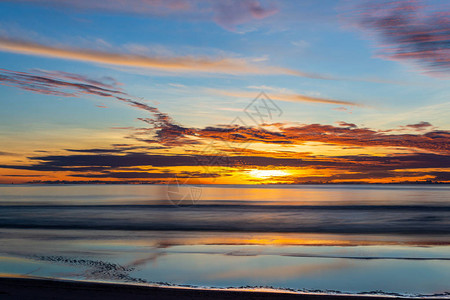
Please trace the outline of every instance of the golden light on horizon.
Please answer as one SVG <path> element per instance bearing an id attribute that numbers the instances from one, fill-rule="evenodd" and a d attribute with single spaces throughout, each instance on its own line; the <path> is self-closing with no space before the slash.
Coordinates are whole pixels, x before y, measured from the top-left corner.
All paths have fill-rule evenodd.
<path id="1" fill-rule="evenodd" d="M 249 171 L 248 174 L 253 177 L 258 178 L 267 179 L 265 178 L 275 177 L 286 176 L 290 175 L 290 173 L 285 171 L 279 170 L 261 170 L 256 169 Z"/>

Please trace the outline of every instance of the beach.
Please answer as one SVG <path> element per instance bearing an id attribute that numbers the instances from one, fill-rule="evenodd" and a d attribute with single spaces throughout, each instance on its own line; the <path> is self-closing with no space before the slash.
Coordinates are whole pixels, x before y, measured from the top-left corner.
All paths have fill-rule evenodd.
<path id="1" fill-rule="evenodd" d="M 68 281 L 42 279 L 20 278 L 0 278 L 0 279 L 0 299 L 6 300 L 19 299 L 27 300 L 30 299 L 59 299 L 63 300 L 82 299 L 110 300 L 119 299 L 152 299 L 167 300 L 204 299 L 227 300 L 231 299 L 254 300 L 267 300 L 271 299 L 278 300 L 339 300 L 343 299 L 364 300 L 408 299 L 396 296 L 385 297 L 377 295 L 361 296 L 363 295 L 336 295 L 295 293 L 291 292 L 250 291 L 199 289 L 187 288 L 153 287 L 134 285 L 90 282 Z M 438 296 L 431 299 L 440 299 Z"/>

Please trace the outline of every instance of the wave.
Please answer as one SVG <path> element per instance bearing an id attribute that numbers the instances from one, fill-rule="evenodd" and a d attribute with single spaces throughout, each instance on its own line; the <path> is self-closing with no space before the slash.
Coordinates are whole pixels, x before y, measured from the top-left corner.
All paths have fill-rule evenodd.
<path id="1" fill-rule="evenodd" d="M 170 204 L 130 205 L 124 205 L 120 204 L 116 205 L 84 205 L 73 204 L 61 205 L 0 205 L 0 209 L 34 209 L 57 209 L 72 208 L 95 209 L 106 209 L 110 208 L 121 209 L 156 209 L 160 208 L 171 209 L 189 208 L 193 209 L 198 208 L 225 209 L 231 209 L 235 208 L 244 209 L 263 209 L 272 210 L 277 209 L 302 210 L 300 209 L 309 210 L 307 209 L 316 210 L 389 210 L 422 211 L 426 210 L 435 211 L 450 211 L 450 206 L 446 205 L 270 205 L 248 204 L 244 205 L 238 204 L 182 204 L 178 205 Z"/>
<path id="2" fill-rule="evenodd" d="M 345 205 L 333 206 L 305 205 L 299 206 L 267 205 L 215 205 L 206 204 L 191 206 L 155 205 L 48 205 L 0 206 L 0 228 L 80 229 L 89 230 L 146 230 L 169 231 L 213 231 L 236 232 L 283 232 L 314 233 L 351 233 L 384 234 L 388 233 L 403 234 L 450 234 L 450 207 L 433 205 Z"/>

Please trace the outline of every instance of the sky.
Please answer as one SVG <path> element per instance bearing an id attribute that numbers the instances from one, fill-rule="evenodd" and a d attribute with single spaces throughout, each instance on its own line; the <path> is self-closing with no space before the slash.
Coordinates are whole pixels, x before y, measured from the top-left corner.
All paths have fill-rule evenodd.
<path id="1" fill-rule="evenodd" d="M 107 1 L 67 0 L 0 0 L 0 183 L 158 183 L 229 184 L 374 183 L 450 182 L 450 4 L 446 1 L 401 0 L 397 1 L 304 0 L 300 1 L 242 0 L 111 0 Z"/>

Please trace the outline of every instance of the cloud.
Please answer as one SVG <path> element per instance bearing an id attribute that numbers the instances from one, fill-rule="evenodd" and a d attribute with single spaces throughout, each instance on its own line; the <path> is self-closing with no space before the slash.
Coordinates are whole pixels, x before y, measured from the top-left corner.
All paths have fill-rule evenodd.
<path id="1" fill-rule="evenodd" d="M 397 127 L 397 128 L 385 130 L 381 130 L 378 132 L 382 133 L 395 132 L 393 131 L 400 132 L 405 131 L 409 131 L 413 130 L 414 131 L 422 132 L 426 130 L 431 130 L 433 126 L 431 123 L 423 121 L 420 122 L 415 124 L 411 124 Z"/>
<path id="2" fill-rule="evenodd" d="M 3 175 L 0 175 L 2 177 L 42 177 L 46 175 L 29 175 L 25 174 L 21 175 L 17 174 L 7 174 Z"/>
<path id="3" fill-rule="evenodd" d="M 120 172 L 103 172 L 99 174 L 91 174 L 93 173 L 85 174 L 74 174 L 69 176 L 73 177 L 96 178 L 133 179 L 143 179 L 166 178 L 174 179 L 179 178 L 216 178 L 222 175 L 217 173 L 193 172 L 182 172 L 178 173 L 170 172 L 127 172 L 122 171 Z"/>
<path id="4" fill-rule="evenodd" d="M 0 69 L 0 83 L 5 85 L 14 86 L 26 90 L 42 94 L 72 97 L 78 96 L 82 94 L 87 94 L 105 97 L 115 97 L 127 95 L 119 89 L 116 89 L 117 82 L 113 84 L 90 79 L 77 74 L 73 74 L 64 72 L 56 72 L 37 70 L 35 74 L 24 72 L 13 71 L 4 69 Z M 71 81 L 67 81 L 67 79 L 71 79 Z"/>
<path id="5" fill-rule="evenodd" d="M 108 89 L 118 89 L 122 84 L 113 78 L 108 76 L 104 76 L 97 80 L 78 74 L 60 71 L 53 71 L 38 69 L 32 70 L 39 74 L 47 76 L 52 77 L 58 78 L 62 80 L 76 81 Z"/>
<path id="6" fill-rule="evenodd" d="M 36 161 L 36 163 L 28 166 L 18 165 L 0 165 L 0 168 L 18 169 L 40 171 L 66 171 L 79 172 L 100 171 L 104 172 L 113 169 L 148 166 L 157 167 L 200 166 L 198 163 L 206 158 L 211 159 L 222 158 L 218 156 L 206 155 L 167 155 L 136 153 L 129 153 L 124 155 L 120 154 L 89 154 L 51 155 L 30 157 L 30 161 Z M 217 166 L 228 167 L 253 167 L 257 166 L 262 167 L 266 166 L 303 167 L 337 167 L 349 169 L 371 170 L 384 169 L 387 167 L 391 169 L 397 169 L 401 168 L 406 169 L 425 167 L 429 168 L 448 167 L 442 165 L 443 155 L 431 154 L 409 154 L 411 155 L 371 156 L 331 156 L 326 158 L 310 156 L 302 159 L 297 158 L 288 158 L 268 157 L 248 155 L 249 156 L 235 155 L 229 156 L 227 160 L 217 160 Z"/>
<path id="7" fill-rule="evenodd" d="M 263 19 L 277 13 L 278 9 L 273 5 L 267 8 L 263 7 L 259 1 L 251 0 L 228 0 L 224 1 L 215 1 L 213 6 L 215 14 L 214 19 L 216 23 L 227 29 L 231 30 L 235 30 L 236 25 L 240 25 L 256 19 Z"/>
<path id="8" fill-rule="evenodd" d="M 254 64 L 243 58 L 223 57 L 216 58 L 187 56 L 175 57 L 168 57 L 132 54 L 85 49 L 40 44 L 36 42 L 21 40 L 5 37 L 0 37 L 0 50 L 8 52 L 30 55 L 72 60 L 102 64 L 138 68 L 152 69 L 167 72 L 182 72 L 209 73 L 239 75 L 245 74 L 264 75 L 281 74 L 320 79 L 332 80 L 332 77 L 325 75 L 303 72 L 282 67 L 266 66 Z"/>
<path id="9" fill-rule="evenodd" d="M 266 18 L 278 12 L 273 0 L 266 8 L 259 0 L 225 0 L 221 1 L 209 0 L 117 0 L 101 1 L 79 0 L 17 0 L 17 2 L 25 2 L 62 8 L 92 10 L 109 13 L 130 13 L 142 15 L 165 17 L 174 17 L 206 21 L 213 21 L 224 28 L 229 30 L 234 31 L 236 26 L 258 20 Z"/>
<path id="10" fill-rule="evenodd" d="M 448 156 L 444 155 L 419 153 L 411 154 L 400 154 L 383 156 L 365 155 L 316 157 L 307 155 L 301 158 L 296 157 L 294 152 L 292 158 L 282 157 L 275 157 L 271 154 L 266 156 L 240 155 L 233 155 L 225 157 L 198 155 L 162 155 L 139 153 L 129 153 L 124 155 L 120 154 L 53 155 L 30 157 L 32 164 L 28 165 L 0 165 L 0 168 L 47 172 L 71 172 L 70 177 L 86 178 L 90 180 L 95 179 L 131 180 L 140 179 L 145 180 L 164 179 L 168 180 L 178 178 L 213 178 L 230 175 L 231 171 L 227 173 L 195 172 L 150 172 L 146 170 L 132 171 L 128 168 L 150 167 L 156 168 L 169 167 L 192 167 L 211 166 L 200 162 L 215 161 L 215 167 L 225 167 L 244 170 L 248 169 L 269 167 L 274 168 L 299 168 L 306 169 L 327 170 L 327 172 L 315 177 L 302 176 L 298 178 L 294 176 L 287 176 L 285 180 L 296 182 L 320 182 L 348 180 L 366 180 L 388 178 L 410 178 L 416 176 L 424 176 L 436 180 L 447 180 L 450 173 L 442 168 L 450 168 L 450 165 L 442 162 L 448 161 Z"/>
<path id="11" fill-rule="evenodd" d="M 120 83 L 110 78 L 106 78 L 95 80 L 76 74 L 38 70 L 34 73 L 20 72 L 0 69 L 0 83 L 13 86 L 38 93 L 74 97 L 86 94 L 116 100 L 151 114 L 149 118 L 137 118 L 147 125 L 141 128 L 126 128 L 133 132 L 127 137 L 143 142 L 148 142 L 150 146 L 136 146 L 128 144 L 116 144 L 110 148 L 66 149 L 71 154 L 65 155 L 42 155 L 28 157 L 30 164 L 11 165 L 3 164 L 0 168 L 46 172 L 72 172 L 69 176 L 86 178 L 91 180 L 97 178 L 129 181 L 133 179 L 149 180 L 153 182 L 163 182 L 173 177 L 150 172 L 147 168 L 184 167 L 210 166 L 213 161 L 215 166 L 245 169 L 260 167 L 307 168 L 331 170 L 333 174 L 320 176 L 315 178 L 302 177 L 301 182 L 323 180 L 354 180 L 376 178 L 386 178 L 383 174 L 397 178 L 413 174 L 441 180 L 449 177 L 446 171 L 426 172 L 427 168 L 449 168 L 448 157 L 450 150 L 450 131 L 439 130 L 409 134 L 390 134 L 366 128 L 359 128 L 356 124 L 340 121 L 336 126 L 320 124 L 290 124 L 278 123 L 255 127 L 235 125 L 218 125 L 201 128 L 189 128 L 175 123 L 171 117 L 133 97 L 120 89 Z M 269 152 L 245 150 L 245 145 L 249 143 L 262 143 L 274 145 L 300 145 L 308 142 L 318 142 L 326 144 L 355 147 L 391 147 L 413 152 L 418 149 L 430 153 L 420 153 L 389 155 L 315 156 L 310 153 L 298 153 L 286 151 L 273 151 Z M 195 152 L 190 155 L 146 154 L 148 150 L 190 145 L 198 145 L 195 149 L 199 150 L 212 141 L 219 141 L 238 146 L 231 151 L 218 150 L 213 153 Z M 210 172 L 192 173 L 173 173 L 178 177 L 207 178 L 214 178 L 219 175 Z M 419 123 L 407 125 L 402 127 L 420 130 L 431 127 L 430 123 L 423 121 Z M 397 171 L 416 168 L 425 169 L 414 173 Z M 296 182 L 300 180 L 289 176 L 285 179 Z M 351 171 L 360 175 L 346 175 Z"/>
<path id="12" fill-rule="evenodd" d="M 333 110 L 340 111 L 347 111 L 349 110 L 345 107 L 335 107 L 337 108 L 333 108 Z"/>
<path id="13" fill-rule="evenodd" d="M 116 153 L 130 153 L 133 151 L 145 151 L 152 150 L 167 149 L 164 147 L 155 147 L 135 146 L 127 145 L 115 144 L 117 145 L 113 145 L 112 144 L 113 148 L 107 148 L 79 149 L 63 149 L 66 151 L 80 153 L 93 153 L 97 154 Z"/>
<path id="14" fill-rule="evenodd" d="M 16 0 L 13 2 L 25 2 L 42 5 L 50 5 L 60 7 L 67 7 L 81 9 L 107 11 L 119 11 L 135 13 L 167 13 L 179 11 L 183 11 L 191 9 L 189 0 L 163 0 L 165 1 L 157 0 L 116 0 L 100 1 L 78 0 Z"/>
<path id="15" fill-rule="evenodd" d="M 137 140 L 148 142 L 158 142 L 168 146 L 173 145 L 172 141 L 185 144 L 189 143 L 189 139 L 183 137 L 183 134 L 191 134 L 186 130 L 179 126 L 166 114 L 161 112 L 156 108 L 143 103 L 141 99 L 136 99 L 119 89 L 111 89 L 119 83 L 110 78 L 107 83 L 100 81 L 91 79 L 77 74 L 46 71 L 41 70 L 34 74 L 25 72 L 20 72 L 3 69 L 0 69 L 0 84 L 17 87 L 29 91 L 42 94 L 69 97 L 78 97 L 82 95 L 92 95 L 114 99 L 135 108 L 151 113 L 152 118 L 137 118 L 150 126 L 150 128 L 144 128 L 143 132 L 147 135 L 151 134 L 156 136 L 157 140 L 143 139 L 138 136 L 143 133 L 136 133 L 132 136 Z M 66 79 L 72 79 L 70 82 Z M 113 82 L 113 87 L 110 83 Z"/>
<path id="16" fill-rule="evenodd" d="M 1 151 L 0 152 L 0 156 L 18 156 L 18 154 L 16 153 Z"/>
<path id="17" fill-rule="evenodd" d="M 369 1 L 352 11 L 352 19 L 356 19 L 358 26 L 364 30 L 374 34 L 379 38 L 381 51 L 381 56 L 388 59 L 415 63 L 428 73 L 433 73 L 448 76 L 450 71 L 450 22 L 448 12 L 445 8 L 445 5 L 432 7 L 430 4 L 426 5 L 419 1 L 414 0 L 386 1 L 386 0 Z"/>
<path id="18" fill-rule="evenodd" d="M 393 135 L 381 134 L 373 130 L 362 128 L 345 128 L 319 124 L 308 124 L 310 125 L 282 127 L 281 125 L 276 132 L 255 128 L 247 128 L 243 127 L 231 128 L 223 128 L 221 132 L 207 128 L 199 131 L 200 136 L 221 139 L 230 139 L 237 142 L 256 142 L 280 144 L 302 144 L 309 141 L 328 143 L 340 145 L 365 146 L 363 147 L 372 146 L 395 147 L 414 148 L 449 153 L 450 151 L 450 132 L 446 131 L 436 131 L 418 135 L 406 134 Z"/>
<path id="19" fill-rule="evenodd" d="M 129 150 L 136 149 L 140 149 L 140 147 L 132 147 L 124 149 L 118 148 L 120 149 L 115 148 L 109 149 L 65 149 L 63 150 L 71 152 L 90 153 L 97 153 L 101 154 L 108 153 L 123 153 Z"/>
<path id="20" fill-rule="evenodd" d="M 339 180 L 352 181 L 364 180 L 368 178 L 375 179 L 398 178 L 424 177 L 428 176 L 431 179 L 438 181 L 450 181 L 450 172 L 443 172 L 428 171 L 426 168 L 421 170 L 413 172 L 408 171 L 390 170 L 389 169 L 369 170 L 344 174 L 335 174 L 326 178 L 331 181 Z M 300 181 L 304 180 L 304 178 L 297 179 Z"/>
<path id="21" fill-rule="evenodd" d="M 418 124 L 414 124 L 406 125 L 405 127 L 417 130 L 425 130 L 427 128 L 432 126 L 433 125 L 428 122 L 420 121 L 422 122 L 416 123 Z"/>
<path id="22" fill-rule="evenodd" d="M 357 128 L 357 125 L 352 123 L 349 123 L 342 121 L 338 122 L 337 121 L 337 125 L 341 127 L 356 128 Z"/>
<path id="23" fill-rule="evenodd" d="M 292 102 L 310 102 L 314 103 L 333 104 L 339 105 L 358 106 L 363 106 L 363 105 L 350 101 L 337 100 L 333 99 L 316 97 L 313 97 L 300 94 L 275 94 L 270 96 L 276 100 Z"/>
<path id="24" fill-rule="evenodd" d="M 39 93 L 72 97 L 86 94 L 115 99 L 128 105 L 150 113 L 153 117 L 147 118 L 137 118 L 149 127 L 134 128 L 130 137 L 139 141 L 166 146 L 179 146 L 201 144 L 206 140 L 216 140 L 240 143 L 256 142 L 274 144 L 302 144 L 310 141 L 352 146 L 376 146 L 409 148 L 446 153 L 450 153 L 450 133 L 446 131 L 433 131 L 422 134 L 390 134 L 365 128 L 357 128 L 355 124 L 342 122 L 337 126 L 317 124 L 302 125 L 270 124 L 277 131 L 271 131 L 263 128 L 240 126 L 211 126 L 203 128 L 188 128 L 175 123 L 167 114 L 161 112 L 156 108 L 143 103 L 141 99 L 135 99 L 118 88 L 113 89 L 119 84 L 112 80 L 105 82 L 91 79 L 75 74 L 44 71 L 39 71 L 35 74 L 0 69 L 0 83 L 17 87 Z M 425 128 L 431 126 L 427 121 L 416 124 L 408 125 L 409 128 Z M 70 81 L 65 79 L 75 79 Z"/>
<path id="25" fill-rule="evenodd" d="M 274 100 L 290 102 L 305 102 L 316 103 L 331 104 L 353 106 L 363 106 L 362 104 L 350 101 L 339 100 L 327 98 L 318 97 L 314 97 L 301 94 L 285 93 L 274 93 L 276 92 L 270 94 L 270 98 Z M 227 96 L 231 97 L 242 98 L 254 98 L 254 92 L 242 91 L 232 91 L 212 89 L 207 89 L 207 91 L 214 94 Z"/>
<path id="26" fill-rule="evenodd" d="M 120 89 L 115 87 L 120 84 L 113 79 L 109 78 L 103 79 L 107 82 L 95 80 L 76 74 L 64 72 L 57 72 L 38 70 L 35 74 L 24 72 L 13 71 L 4 69 L 0 69 L 0 84 L 17 87 L 26 90 L 42 94 L 69 97 L 78 97 L 82 95 L 92 95 L 102 97 L 111 98 L 125 103 L 130 106 L 152 113 L 154 117 L 146 123 L 151 124 L 157 128 L 161 128 L 172 124 L 173 123 L 168 115 L 162 113 L 156 108 L 135 99 Z"/>
<path id="27" fill-rule="evenodd" d="M 190 138 L 196 138 L 196 143 L 200 143 L 199 139 L 213 140 L 240 144 L 257 143 L 262 143 L 282 145 L 299 145 L 309 142 L 319 142 L 329 144 L 368 147 L 393 147 L 409 149 L 417 149 L 450 154 L 450 132 L 441 130 L 428 132 L 423 134 L 390 134 L 366 128 L 359 128 L 353 123 L 342 122 L 337 126 L 319 124 L 293 125 L 280 123 L 268 124 L 264 127 L 252 127 L 236 125 L 224 125 L 210 126 L 203 128 L 187 128 L 169 123 L 150 132 L 154 135 L 152 139 L 146 139 L 150 143 L 158 143 L 167 146 L 182 146 L 191 143 Z M 141 141 L 145 141 L 145 138 L 136 138 Z M 269 130 L 265 128 L 274 128 L 277 130 Z M 146 135 L 141 130 L 140 135 Z"/>

